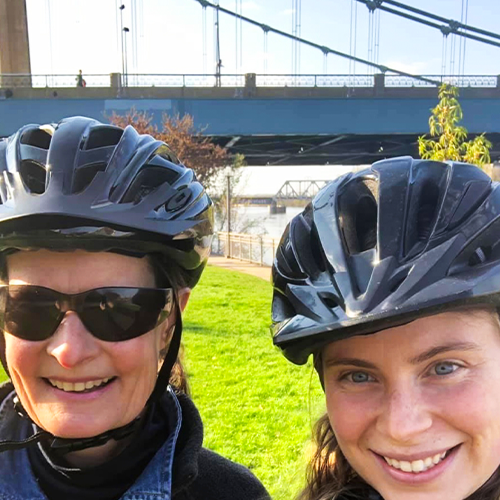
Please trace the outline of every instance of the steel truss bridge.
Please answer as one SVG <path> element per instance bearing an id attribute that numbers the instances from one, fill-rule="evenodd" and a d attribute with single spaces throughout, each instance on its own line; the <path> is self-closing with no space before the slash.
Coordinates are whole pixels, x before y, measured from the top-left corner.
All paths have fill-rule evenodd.
<path id="1" fill-rule="evenodd" d="M 273 206 L 280 205 L 287 201 L 292 201 L 299 200 L 308 201 L 312 200 L 323 187 L 332 180 L 289 180 L 284 183 L 275 195 L 265 196 L 257 195 L 259 196 L 239 196 L 235 197 L 235 202 L 239 204 L 260 205 L 269 205 Z"/>

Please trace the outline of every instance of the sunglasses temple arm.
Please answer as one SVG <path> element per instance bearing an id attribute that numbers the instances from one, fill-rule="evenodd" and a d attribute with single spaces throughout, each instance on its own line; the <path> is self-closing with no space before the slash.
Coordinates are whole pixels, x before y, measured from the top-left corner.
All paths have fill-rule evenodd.
<path id="1" fill-rule="evenodd" d="M 182 318 L 178 300 L 175 300 L 175 304 L 176 320 L 173 335 L 169 346 L 168 351 L 158 375 L 155 387 L 151 395 L 148 400 L 147 405 L 148 405 L 159 400 L 165 391 L 169 381 L 172 369 L 177 359 L 181 341 L 181 336 L 183 327 L 182 324 Z"/>

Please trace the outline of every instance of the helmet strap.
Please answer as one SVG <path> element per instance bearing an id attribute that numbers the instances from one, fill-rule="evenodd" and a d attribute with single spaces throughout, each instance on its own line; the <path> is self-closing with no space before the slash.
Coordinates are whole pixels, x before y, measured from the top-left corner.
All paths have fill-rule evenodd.
<path id="1" fill-rule="evenodd" d="M 180 347 L 182 330 L 183 328 L 181 312 L 178 300 L 175 300 L 175 306 L 176 318 L 174 330 L 168 349 L 168 351 L 158 374 L 156 383 L 153 391 L 148 400 L 147 405 L 157 402 L 163 395 L 168 385 L 172 369 L 177 359 Z"/>
<path id="2" fill-rule="evenodd" d="M 51 437 L 51 434 L 46 431 L 41 431 L 34 434 L 28 438 L 24 440 L 20 441 L 0 441 L 0 453 L 2 452 L 20 449 L 24 448 L 30 445 Z"/>

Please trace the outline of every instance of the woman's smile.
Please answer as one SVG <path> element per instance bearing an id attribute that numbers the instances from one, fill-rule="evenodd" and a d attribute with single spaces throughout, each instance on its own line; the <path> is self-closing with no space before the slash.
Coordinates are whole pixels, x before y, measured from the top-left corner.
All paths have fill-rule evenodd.
<path id="1" fill-rule="evenodd" d="M 408 457 L 400 458 L 394 458 L 394 455 L 388 456 L 385 454 L 375 454 L 380 456 L 392 467 L 406 472 L 421 473 L 434 467 L 444 460 L 452 450 L 451 448 L 445 451 L 434 453 L 429 452 L 417 454 L 420 458 L 412 458 Z"/>
<path id="2" fill-rule="evenodd" d="M 115 377 L 108 377 L 104 378 L 98 378 L 92 379 L 85 381 L 80 380 L 78 381 L 68 381 L 59 379 L 49 378 L 47 380 L 52 386 L 57 388 L 66 392 L 80 392 L 89 391 L 100 387 L 104 387 Z"/>
<path id="3" fill-rule="evenodd" d="M 137 337 L 119 342 L 102 341 L 88 331 L 77 313 L 68 311 L 54 334 L 45 340 L 38 341 L 24 340 L 6 333 L 6 352 L 12 380 L 24 407 L 35 423 L 58 437 L 69 438 L 82 438 L 94 436 L 130 423 L 141 413 L 156 383 L 160 351 L 165 342 L 166 324 Z M 112 253 L 91 253 L 80 251 L 61 253 L 42 250 L 35 252 L 19 252 L 8 257 L 9 279 L 18 283 L 46 286 L 67 293 L 77 293 L 102 286 L 122 286 L 155 287 L 155 278 L 146 260 Z"/>
<path id="4" fill-rule="evenodd" d="M 109 378 L 90 380 L 87 382 L 62 382 L 61 380 L 47 379 L 43 379 L 46 389 L 53 399 L 54 404 L 58 403 L 63 405 L 66 403 L 70 405 L 80 402 L 87 404 L 95 400 L 95 405 L 107 404 L 106 402 L 110 396 L 110 391 L 114 389 L 118 389 L 117 385 L 119 384 L 118 380 L 115 376 L 114 378 Z M 74 407 L 70 406 L 66 411 L 71 412 L 72 407 L 75 414 Z"/>

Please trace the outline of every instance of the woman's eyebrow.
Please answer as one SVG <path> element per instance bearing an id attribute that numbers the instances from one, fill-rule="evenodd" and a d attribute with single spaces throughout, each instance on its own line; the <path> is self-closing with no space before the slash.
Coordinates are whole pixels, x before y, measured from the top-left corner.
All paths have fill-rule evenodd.
<path id="1" fill-rule="evenodd" d="M 333 358 L 325 361 L 325 366 L 329 367 L 342 366 L 353 366 L 361 368 L 375 369 L 376 365 L 367 361 L 361 359 L 355 358 Z"/>
<path id="2" fill-rule="evenodd" d="M 417 355 L 408 361 L 412 364 L 419 364 L 433 358 L 438 355 L 446 352 L 463 350 L 468 351 L 477 351 L 481 349 L 478 344 L 471 342 L 456 342 L 433 347 L 426 351 Z M 363 359 L 343 357 L 344 358 L 332 358 L 325 361 L 325 367 L 348 366 L 353 366 L 361 368 L 376 369 L 376 365 Z"/>
<path id="3" fill-rule="evenodd" d="M 411 364 L 419 364 L 423 362 L 427 361 L 440 354 L 445 353 L 451 351 L 476 351 L 481 349 L 479 345 L 475 343 L 471 342 L 456 342 L 433 347 L 426 351 L 414 357 L 409 360 Z"/>

